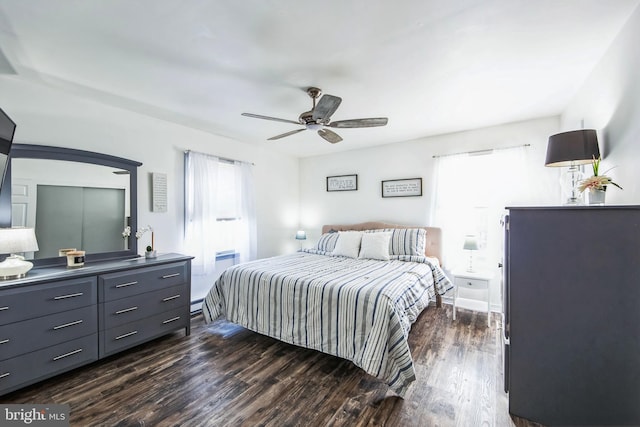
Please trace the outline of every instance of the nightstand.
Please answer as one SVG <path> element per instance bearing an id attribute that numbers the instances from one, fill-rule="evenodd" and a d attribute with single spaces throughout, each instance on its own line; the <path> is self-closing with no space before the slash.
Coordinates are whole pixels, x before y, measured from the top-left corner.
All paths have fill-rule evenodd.
<path id="1" fill-rule="evenodd" d="M 453 320 L 456 320 L 456 312 L 457 306 L 476 311 L 486 311 L 487 315 L 487 325 L 490 326 L 490 291 L 489 282 L 493 276 L 490 272 L 484 271 L 480 271 L 470 272 L 462 270 L 453 271 L 454 281 L 453 308 Z M 484 299 L 479 299 L 479 297 L 484 297 Z"/>

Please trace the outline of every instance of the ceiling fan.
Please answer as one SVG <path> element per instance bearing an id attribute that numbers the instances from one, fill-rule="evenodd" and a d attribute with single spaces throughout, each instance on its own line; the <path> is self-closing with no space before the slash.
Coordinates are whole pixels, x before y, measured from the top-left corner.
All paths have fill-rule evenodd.
<path id="1" fill-rule="evenodd" d="M 288 123 L 304 126 L 304 128 L 298 129 L 268 138 L 268 140 L 276 140 L 282 138 L 307 130 L 315 130 L 323 138 L 327 141 L 334 144 L 343 140 L 338 134 L 327 128 L 356 128 L 384 126 L 388 123 L 388 118 L 365 118 L 334 121 L 330 121 L 331 116 L 338 108 L 342 100 L 340 97 L 327 94 L 323 95 L 316 104 L 316 100 L 321 96 L 321 89 L 314 87 L 308 87 L 307 94 L 313 99 L 313 106 L 311 110 L 301 113 L 297 121 L 284 119 L 249 113 L 242 113 L 243 116 Z"/>

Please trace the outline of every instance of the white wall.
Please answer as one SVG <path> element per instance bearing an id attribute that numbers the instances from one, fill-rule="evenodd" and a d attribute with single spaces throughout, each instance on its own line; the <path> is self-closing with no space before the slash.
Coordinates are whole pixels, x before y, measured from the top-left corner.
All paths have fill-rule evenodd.
<path id="1" fill-rule="evenodd" d="M 254 174 L 256 182 L 258 224 L 258 257 L 264 257 L 295 250 L 297 246 L 293 238 L 298 224 L 298 159 L 268 150 L 260 146 L 243 143 L 121 109 L 112 107 L 60 91 L 40 83 L 33 83 L 16 76 L 1 76 L 0 81 L 1 107 L 17 124 L 14 142 L 68 147 L 104 153 L 143 162 L 138 172 L 138 217 L 140 226 L 151 224 L 155 231 L 155 244 L 159 252 L 183 252 L 183 152 L 187 149 L 255 163 Z M 150 212 L 150 172 L 167 173 L 168 209 L 166 213 Z M 146 234 L 139 243 L 140 254 L 150 239 Z"/>
<path id="2" fill-rule="evenodd" d="M 613 187 L 606 192 L 607 204 L 640 204 L 640 169 L 637 164 L 640 157 L 640 50 L 637 43 L 640 39 L 640 6 L 632 15 L 623 29 L 566 110 L 562 116 L 562 130 L 580 129 L 583 120 L 585 128 L 594 128 L 600 131 L 600 144 L 603 160 L 601 165 L 602 171 L 613 168 L 609 174 L 624 190 L 619 190 Z"/>
<path id="3" fill-rule="evenodd" d="M 536 194 L 523 194 L 520 200 L 504 201 L 512 205 L 541 204 L 557 204 L 560 199 L 560 188 L 556 181 L 559 177 L 559 169 L 544 167 L 548 136 L 559 131 L 559 117 L 552 117 L 475 130 L 425 138 L 417 140 L 322 156 L 301 159 L 300 166 L 301 213 L 300 226 L 307 231 L 309 239 L 305 246 L 311 246 L 319 236 L 322 224 L 359 222 L 370 220 L 382 220 L 403 224 L 432 225 L 431 216 L 433 175 L 435 160 L 433 156 L 469 151 L 529 144 L 528 155 L 532 177 L 540 181 L 540 191 Z M 422 177 L 423 183 L 423 197 L 381 198 L 381 180 Z M 358 191 L 326 192 L 326 176 L 358 173 Z M 469 185 L 499 185 L 499 183 L 483 183 L 478 176 L 478 182 Z"/>

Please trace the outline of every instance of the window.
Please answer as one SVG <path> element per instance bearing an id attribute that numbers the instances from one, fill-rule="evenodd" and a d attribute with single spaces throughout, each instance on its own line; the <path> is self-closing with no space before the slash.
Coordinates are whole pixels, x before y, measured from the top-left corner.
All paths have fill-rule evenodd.
<path id="1" fill-rule="evenodd" d="M 255 258 L 256 237 L 254 190 L 253 186 L 252 165 L 244 162 L 224 160 L 217 157 L 201 153 L 187 152 L 185 156 L 185 243 L 188 251 L 195 257 L 192 264 L 194 274 L 213 274 L 217 254 L 237 253 L 241 262 Z"/>
<path id="2" fill-rule="evenodd" d="M 443 228 L 443 262 L 448 269 L 467 266 L 470 254 L 462 248 L 466 235 L 474 235 L 478 238 L 479 250 L 473 253 L 473 265 L 493 269 L 502 257 L 502 230 L 500 222 L 506 206 L 519 203 L 530 186 L 525 165 L 525 146 L 507 149 L 491 150 L 474 155 L 466 154 L 438 157 L 435 174 L 435 198 L 432 216 L 434 225 Z"/>
<path id="3" fill-rule="evenodd" d="M 221 160 L 218 165 L 218 179 L 217 204 L 218 208 L 215 231 L 216 236 L 215 249 L 218 254 L 223 253 L 231 253 L 236 251 L 234 237 L 237 233 L 236 229 L 241 220 L 241 215 L 239 208 L 236 179 L 235 163 Z"/>

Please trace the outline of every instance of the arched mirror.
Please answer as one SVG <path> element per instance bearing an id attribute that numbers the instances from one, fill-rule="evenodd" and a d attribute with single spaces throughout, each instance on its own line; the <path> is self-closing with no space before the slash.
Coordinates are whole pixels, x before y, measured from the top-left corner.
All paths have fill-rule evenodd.
<path id="1" fill-rule="evenodd" d="M 134 234 L 137 229 L 137 169 L 142 163 L 113 156 L 81 150 L 37 145 L 13 144 L 10 155 L 10 161 L 0 194 L 0 224 L 4 225 L 34 227 L 39 248 L 38 252 L 23 254 L 38 266 L 66 264 L 66 258 L 60 256 L 60 250 L 73 248 L 86 251 L 86 262 L 137 256 L 137 241 Z M 129 225 L 134 232 L 128 237 L 123 237 L 122 232 Z"/>

